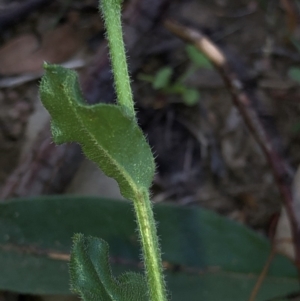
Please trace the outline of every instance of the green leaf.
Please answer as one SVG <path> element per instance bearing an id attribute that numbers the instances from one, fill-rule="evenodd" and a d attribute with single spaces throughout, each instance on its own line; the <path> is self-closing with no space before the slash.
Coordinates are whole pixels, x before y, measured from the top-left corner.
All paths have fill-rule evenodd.
<path id="1" fill-rule="evenodd" d="M 182 96 L 183 96 L 184 103 L 189 106 L 190 106 L 196 105 L 200 98 L 200 94 L 198 90 L 189 88 L 188 89 L 187 87 Z"/>
<path id="2" fill-rule="evenodd" d="M 114 275 L 119 275 L 129 270 L 141 271 L 139 243 L 132 206 L 126 201 L 117 201 L 90 197 L 60 196 L 55 197 L 43 197 L 36 199 L 22 199 L 0 204 L 0 289 L 33 294 L 69 294 L 68 259 L 72 244 L 73 232 L 102 238 L 110 245 L 110 258 Z M 158 230 L 162 245 L 163 259 L 167 267 L 166 278 L 173 301 L 190 300 L 221 301 L 247 300 L 271 250 L 270 245 L 266 239 L 243 226 L 203 209 L 195 207 L 182 207 L 167 205 L 154 205 L 154 212 L 159 225 Z M 277 297 L 283 297 L 287 294 L 299 290 L 297 271 L 293 264 L 287 258 L 277 255 L 274 259 L 256 301 L 264 301 Z"/>
<path id="3" fill-rule="evenodd" d="M 172 93 L 182 95 L 186 90 L 186 86 L 184 84 L 176 82 L 175 84 L 174 82 L 174 84 L 170 86 L 166 89 L 164 90 L 168 93 Z"/>
<path id="4" fill-rule="evenodd" d="M 143 275 L 135 273 L 125 273 L 116 278 L 113 277 L 109 263 L 108 252 L 109 246 L 104 240 L 91 237 L 86 238 L 81 234 L 74 235 L 74 242 L 71 255 L 70 265 L 72 290 L 81 296 L 83 300 L 90 301 L 112 301 L 116 300 L 121 301 L 137 301 L 148 300 L 147 295 L 147 284 Z"/>
<path id="5" fill-rule="evenodd" d="M 294 67 L 290 68 L 289 67 L 288 73 L 289 77 L 295 81 L 299 83 L 300 83 L 300 68 Z"/>
<path id="6" fill-rule="evenodd" d="M 173 72 L 172 68 L 168 67 L 163 67 L 165 68 L 161 68 L 156 74 L 153 81 L 153 88 L 156 89 L 162 89 L 168 87 L 168 86 L 170 83 L 171 77 L 173 73 Z"/>
<path id="7" fill-rule="evenodd" d="M 213 69 L 211 68 L 213 67 L 212 65 L 205 55 L 198 50 L 198 49 L 191 45 L 187 45 L 186 47 L 186 51 L 189 58 L 195 65 L 201 68 Z"/>
<path id="8" fill-rule="evenodd" d="M 41 99 L 44 105 L 49 112 L 52 118 L 51 128 L 54 140 L 57 144 L 68 142 L 76 142 L 80 143 L 86 156 L 93 161 L 97 163 L 107 176 L 114 178 L 118 183 L 123 196 L 128 199 L 134 199 L 140 190 L 147 189 L 150 187 L 153 177 L 155 168 L 153 157 L 151 150 L 134 118 L 130 118 L 121 107 L 114 105 L 100 104 L 89 106 L 84 102 L 79 86 L 76 72 L 54 65 L 50 65 L 46 64 L 45 67 L 46 72 L 41 81 L 40 90 Z"/>

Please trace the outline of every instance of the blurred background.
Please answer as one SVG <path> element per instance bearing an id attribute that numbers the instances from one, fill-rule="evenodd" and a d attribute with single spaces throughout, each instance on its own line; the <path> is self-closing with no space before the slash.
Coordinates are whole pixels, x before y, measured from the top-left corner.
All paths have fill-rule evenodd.
<path id="1" fill-rule="evenodd" d="M 152 189 L 152 198 L 155 203 L 169 202 L 184 206 L 200 206 L 214 211 L 254 230 L 261 235 L 269 237 L 273 222 L 280 215 L 282 203 L 272 171 L 264 153 L 245 124 L 244 119 L 232 101 L 232 94 L 219 71 L 205 55 L 167 29 L 165 20 L 174 20 L 203 34 L 222 51 L 245 92 L 255 97 L 255 109 L 271 139 L 273 146 L 294 173 L 300 162 L 300 21 L 299 17 L 300 1 L 291 0 L 127 0 L 123 4 L 124 35 L 139 123 L 146 135 L 156 157 L 157 170 Z M 20 1 L 0 0 L 0 202 L 8 202 L 13 198 L 60 194 L 61 193 L 121 198 L 115 180 L 108 179 L 90 162 L 84 158 L 79 147 L 75 144 L 56 146 L 52 143 L 49 127 L 49 116 L 40 103 L 38 91 L 39 80 L 43 73 L 43 61 L 59 64 L 78 71 L 83 94 L 89 104 L 115 102 L 115 96 L 102 20 L 99 16 L 98 1 L 94 0 L 24 0 Z M 0 301 L 36 299 L 42 298 L 2 291 L 0 295 Z M 293 255 L 290 239 L 287 244 L 288 254 Z M 291 237 L 284 227 L 285 237 Z M 298 181 L 292 177 L 295 188 Z"/>

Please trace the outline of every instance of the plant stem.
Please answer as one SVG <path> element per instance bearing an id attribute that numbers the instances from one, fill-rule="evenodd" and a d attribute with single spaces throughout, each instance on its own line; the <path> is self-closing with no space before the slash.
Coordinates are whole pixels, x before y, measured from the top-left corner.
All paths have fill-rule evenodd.
<path id="1" fill-rule="evenodd" d="M 161 255 L 158 241 L 157 232 L 148 190 L 146 189 L 141 190 L 137 188 L 137 193 L 133 201 L 143 250 L 143 256 L 145 263 L 146 276 L 148 285 L 149 297 L 151 301 L 167 301 L 167 296 L 163 274 Z M 118 101 L 119 105 L 123 107 L 128 115 L 135 118 L 134 106 L 131 89 L 122 34 L 121 19 L 121 11 L 120 0 L 102 0 L 101 5 L 109 43 L 112 66 L 115 82 Z"/>
<path id="2" fill-rule="evenodd" d="M 148 285 L 149 295 L 151 301 L 167 301 L 167 295 L 165 283 L 163 275 L 161 255 L 157 234 L 153 212 L 149 196 L 149 192 L 146 190 L 139 192 L 134 202 L 135 213 L 136 213 L 140 236 L 143 248 L 143 255 Z"/>
<path id="3" fill-rule="evenodd" d="M 100 5 L 101 10 L 103 14 L 109 46 L 114 79 L 117 96 L 117 100 L 120 106 L 124 108 L 126 112 L 129 116 L 135 117 L 134 103 L 133 101 L 127 64 L 124 44 L 123 39 L 121 21 L 121 0 L 101 0 Z"/>

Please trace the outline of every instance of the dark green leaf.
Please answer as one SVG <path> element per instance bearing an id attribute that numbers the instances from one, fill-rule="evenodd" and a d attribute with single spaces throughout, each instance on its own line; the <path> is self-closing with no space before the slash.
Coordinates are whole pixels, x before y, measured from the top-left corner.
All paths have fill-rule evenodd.
<path id="1" fill-rule="evenodd" d="M 128 199 L 134 199 L 139 190 L 150 188 L 155 169 L 153 157 L 151 150 L 135 120 L 127 116 L 121 107 L 115 105 L 99 104 L 91 106 L 86 105 L 84 101 L 78 83 L 76 72 L 54 65 L 45 65 L 46 72 L 42 79 L 40 87 L 41 99 L 44 105 L 51 115 L 52 119 L 52 132 L 54 141 L 59 144 L 67 142 L 77 142 L 81 144 L 84 152 L 87 157 L 98 164 L 105 173 L 110 177 L 114 178 L 118 182 L 122 195 Z"/>
<path id="2" fill-rule="evenodd" d="M 46 197 L 35 200 L 18 200 L 0 204 L 0 289 L 35 294 L 67 294 L 69 290 L 69 279 L 67 262 L 72 243 L 73 232 L 103 238 L 109 245 L 113 274 L 118 275 L 130 270 L 141 271 L 139 243 L 133 210 L 129 202 L 86 197 L 62 196 L 64 197 Z M 209 211 L 197 208 L 161 205 L 154 207 L 162 247 L 163 259 L 167 263 L 167 282 L 173 301 L 190 300 L 221 301 L 247 300 L 258 276 L 264 265 L 271 249 L 268 241 L 245 227 L 221 217 Z M 298 290 L 298 279 L 296 269 L 288 259 L 278 255 L 274 260 L 256 301 L 265 301 Z"/>
<path id="3" fill-rule="evenodd" d="M 71 256 L 70 269 L 72 290 L 81 296 L 84 301 L 123 301 L 139 301 L 148 300 L 147 295 L 147 285 L 145 279 L 142 274 L 132 273 L 125 273 L 119 276 L 117 279 L 113 277 L 110 267 L 108 255 L 108 244 L 102 239 L 90 237 L 85 237 L 81 234 L 75 234 Z"/>

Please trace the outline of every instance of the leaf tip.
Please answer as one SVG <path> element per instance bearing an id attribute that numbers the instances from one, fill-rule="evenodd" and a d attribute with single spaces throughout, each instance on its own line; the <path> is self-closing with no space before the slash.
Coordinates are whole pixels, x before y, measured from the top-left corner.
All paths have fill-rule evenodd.
<path id="1" fill-rule="evenodd" d="M 44 60 L 43 67 L 46 71 L 49 67 L 51 65 L 49 64 L 45 61 Z"/>

